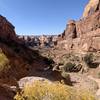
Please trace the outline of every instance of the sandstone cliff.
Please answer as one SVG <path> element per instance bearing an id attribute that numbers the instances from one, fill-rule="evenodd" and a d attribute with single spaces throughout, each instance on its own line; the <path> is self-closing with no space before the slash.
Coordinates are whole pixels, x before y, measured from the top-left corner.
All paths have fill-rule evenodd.
<path id="1" fill-rule="evenodd" d="M 71 20 L 69 21 L 65 30 L 64 33 L 61 34 L 60 38 L 63 38 L 61 39 L 60 40 L 58 35 L 58 46 L 59 47 L 66 49 L 68 51 L 75 51 L 79 53 L 86 52 L 93 52 L 100 51 L 100 1 L 98 0 L 90 0 L 85 9 L 84 14 L 83 12 L 84 17 L 78 21 Z M 89 13 L 91 8 L 93 8 L 93 12 L 90 14 Z"/>

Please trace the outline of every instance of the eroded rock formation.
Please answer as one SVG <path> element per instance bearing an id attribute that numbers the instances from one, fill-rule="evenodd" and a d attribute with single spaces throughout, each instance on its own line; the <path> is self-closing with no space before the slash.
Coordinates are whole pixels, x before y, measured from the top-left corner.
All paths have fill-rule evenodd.
<path id="1" fill-rule="evenodd" d="M 76 38 L 77 37 L 76 34 L 77 36 L 76 31 L 76 24 L 74 20 L 69 20 L 65 31 L 65 37 L 68 38 Z"/>
<path id="2" fill-rule="evenodd" d="M 71 50 L 82 53 L 83 52 L 94 51 L 92 52 L 96 51 L 100 51 L 100 1 L 98 0 L 90 0 L 88 5 L 86 7 L 83 16 L 84 14 L 84 18 L 80 19 L 79 21 L 75 21 L 73 20 L 69 21 L 65 30 L 64 33 L 58 36 L 58 47 L 60 47 L 66 49 L 67 51 L 71 51 Z M 89 13 L 92 8 L 93 10 L 93 11 L 90 15 Z M 59 37 L 60 36 L 60 39 L 59 41 Z"/>

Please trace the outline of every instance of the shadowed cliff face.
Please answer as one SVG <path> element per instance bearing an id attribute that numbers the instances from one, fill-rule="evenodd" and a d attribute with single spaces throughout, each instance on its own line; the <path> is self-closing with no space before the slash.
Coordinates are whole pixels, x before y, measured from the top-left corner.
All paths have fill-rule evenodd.
<path id="1" fill-rule="evenodd" d="M 1 79 L 8 78 L 7 80 L 9 82 L 8 80 L 13 79 L 21 79 L 19 78 L 23 77 L 27 75 L 31 75 L 32 74 L 31 70 L 34 69 L 33 72 L 34 70 L 33 74 L 35 75 L 35 70 L 39 69 L 43 69 L 48 66 L 44 60 L 44 58 L 43 57 L 39 55 L 38 51 L 32 50 L 28 48 L 25 46 L 24 46 L 23 42 L 18 39 L 17 38 L 14 30 L 14 26 L 9 22 L 7 21 L 5 17 L 1 16 L 0 17 L 0 48 L 2 52 L 6 55 L 9 60 L 9 66 L 11 66 L 11 70 L 10 68 L 7 72 L 6 71 L 4 75 L 4 72 L 0 77 Z M 35 63 L 35 67 L 34 65 Z"/>
<path id="2" fill-rule="evenodd" d="M 0 82 L 3 83 L 13 85 L 17 85 L 17 81 L 21 78 L 27 76 L 36 76 L 43 77 L 47 78 L 51 80 L 59 80 L 63 79 L 60 73 L 58 72 L 54 72 L 52 71 L 52 67 L 53 66 L 49 65 L 55 62 L 49 62 L 48 58 L 46 58 L 40 55 L 38 51 L 36 50 L 31 49 L 26 46 L 25 47 L 24 41 L 21 40 L 17 38 L 16 33 L 15 33 L 13 25 L 9 22 L 7 21 L 5 17 L 1 16 L 0 17 L 0 47 L 1 53 L 2 53 L 6 56 L 9 61 L 9 64 L 10 68 L 5 71 L 1 73 L 0 74 Z M 48 70 L 45 70 L 46 69 Z"/>

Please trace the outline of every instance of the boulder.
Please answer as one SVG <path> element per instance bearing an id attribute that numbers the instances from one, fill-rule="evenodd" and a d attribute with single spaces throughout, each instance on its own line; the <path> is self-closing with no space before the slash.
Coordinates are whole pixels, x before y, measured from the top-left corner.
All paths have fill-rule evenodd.
<path id="1" fill-rule="evenodd" d="M 40 77 L 30 76 L 32 77 L 25 77 L 21 79 L 18 81 L 19 87 L 19 88 L 23 88 L 26 84 L 28 84 L 32 85 L 35 81 L 39 81 L 43 82 L 46 81 L 50 83 L 52 82 L 48 80 L 48 79 Z"/>

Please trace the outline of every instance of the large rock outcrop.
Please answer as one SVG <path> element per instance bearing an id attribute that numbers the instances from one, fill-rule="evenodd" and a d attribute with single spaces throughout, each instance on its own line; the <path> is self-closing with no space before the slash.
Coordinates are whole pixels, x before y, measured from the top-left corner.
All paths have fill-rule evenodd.
<path id="1" fill-rule="evenodd" d="M 69 20 L 65 31 L 65 37 L 68 38 L 76 38 L 76 24 L 74 20 Z"/>
<path id="2" fill-rule="evenodd" d="M 90 0 L 89 4 L 86 6 L 85 10 L 86 10 L 83 15 L 86 16 L 78 21 L 70 20 L 68 23 L 66 28 L 64 32 L 60 35 L 58 37 L 58 47 L 60 47 L 66 49 L 68 51 L 74 51 L 82 53 L 83 52 L 93 51 L 92 52 L 100 51 L 100 1 L 98 0 Z M 94 8 L 92 9 L 94 9 L 93 12 L 94 13 L 88 14 L 90 9 Z M 59 40 L 59 37 L 60 36 L 60 38 L 63 38 Z"/>

